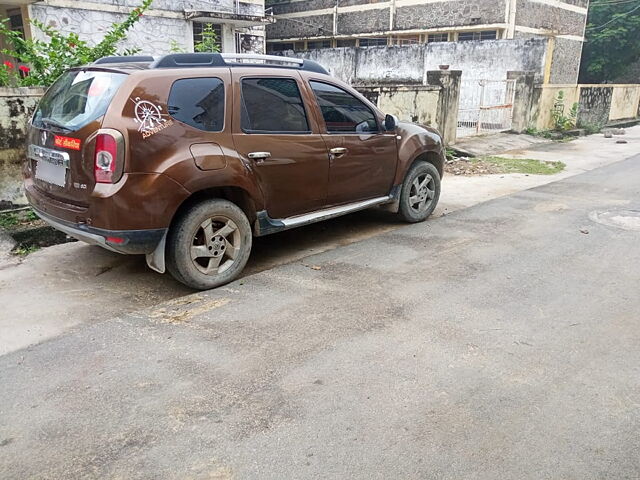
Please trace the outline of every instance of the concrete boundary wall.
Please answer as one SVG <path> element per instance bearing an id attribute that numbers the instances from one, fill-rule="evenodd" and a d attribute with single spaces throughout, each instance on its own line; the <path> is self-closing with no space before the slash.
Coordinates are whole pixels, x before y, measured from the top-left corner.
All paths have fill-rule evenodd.
<path id="1" fill-rule="evenodd" d="M 537 82 L 542 82 L 544 78 L 548 42 L 547 38 L 531 38 L 527 39 L 432 43 L 407 46 L 356 47 L 317 49 L 303 52 L 285 51 L 280 53 L 286 56 L 312 59 L 325 67 L 336 77 L 350 84 L 359 85 L 367 84 L 372 85 L 389 84 L 393 85 L 428 84 L 426 72 L 440 69 L 440 65 L 445 65 L 451 70 L 462 71 L 463 78 L 498 80 L 506 80 L 509 71 L 522 71 L 533 72 Z"/>
<path id="2" fill-rule="evenodd" d="M 44 89 L 37 87 L 23 87 L 19 88 L 0 88 L 0 201 L 9 201 L 17 203 L 24 203 L 24 198 L 21 187 L 22 181 L 21 167 L 25 159 L 25 152 L 26 130 L 27 124 L 39 100 L 44 93 Z"/>
<path id="3" fill-rule="evenodd" d="M 554 128 L 552 113 L 555 109 L 561 110 L 565 117 L 569 115 L 573 105 L 578 104 L 578 112 L 577 123 L 579 127 L 601 127 L 617 121 L 640 119 L 640 84 L 618 85 L 599 84 L 595 85 L 584 84 L 580 85 L 544 85 L 535 87 L 533 94 L 533 99 L 529 126 L 541 130 L 549 130 Z M 561 102 L 558 98 L 561 91 L 564 96 Z"/>
<path id="4" fill-rule="evenodd" d="M 429 85 L 400 85 L 356 86 L 357 89 L 383 112 L 397 116 L 402 121 L 431 126 L 439 130 L 447 144 L 455 144 L 456 138 L 459 104 L 461 71 L 431 71 L 427 73 Z"/>

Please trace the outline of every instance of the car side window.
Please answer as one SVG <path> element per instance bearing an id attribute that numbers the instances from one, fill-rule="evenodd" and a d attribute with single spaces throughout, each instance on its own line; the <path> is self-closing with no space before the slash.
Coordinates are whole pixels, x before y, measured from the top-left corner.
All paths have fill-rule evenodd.
<path id="1" fill-rule="evenodd" d="M 243 131 L 250 133 L 309 133 L 310 129 L 302 98 L 297 83 L 294 79 L 278 78 L 244 78 L 242 82 L 242 102 L 241 125 Z"/>
<path id="2" fill-rule="evenodd" d="M 348 92 L 336 86 L 321 82 L 311 81 L 310 85 L 315 94 L 325 122 L 328 133 L 370 133 L 379 131 L 379 127 L 378 122 L 373 112 L 366 104 Z"/>
<path id="3" fill-rule="evenodd" d="M 191 78 L 178 80 L 173 83 L 168 100 L 168 113 L 175 119 L 200 130 L 212 132 L 223 131 L 224 125 L 225 94 L 224 83 L 220 78 Z"/>

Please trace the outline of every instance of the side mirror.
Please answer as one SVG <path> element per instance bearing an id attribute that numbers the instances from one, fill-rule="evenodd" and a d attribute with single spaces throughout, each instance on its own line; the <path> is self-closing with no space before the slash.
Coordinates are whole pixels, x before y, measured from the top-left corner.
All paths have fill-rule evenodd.
<path id="1" fill-rule="evenodd" d="M 398 125 L 399 121 L 397 117 L 393 115 L 387 114 L 385 117 L 384 126 L 387 131 L 392 131 L 396 129 Z"/>

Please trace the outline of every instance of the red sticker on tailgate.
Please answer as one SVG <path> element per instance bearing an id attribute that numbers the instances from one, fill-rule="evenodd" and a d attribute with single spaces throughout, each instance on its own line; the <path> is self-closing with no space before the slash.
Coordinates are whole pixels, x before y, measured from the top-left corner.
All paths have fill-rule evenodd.
<path id="1" fill-rule="evenodd" d="M 75 150 L 80 150 L 81 144 L 81 140 L 73 138 L 55 135 L 54 142 L 55 146 L 58 147 Z"/>

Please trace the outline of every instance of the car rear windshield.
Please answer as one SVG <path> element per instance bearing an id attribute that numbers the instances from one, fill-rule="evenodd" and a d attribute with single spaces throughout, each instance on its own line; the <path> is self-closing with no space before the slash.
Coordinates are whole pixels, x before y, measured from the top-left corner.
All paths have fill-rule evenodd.
<path id="1" fill-rule="evenodd" d="M 110 102 L 127 75 L 126 74 L 98 71 L 89 71 L 74 70 L 64 73 L 45 94 L 40 103 L 33 119 L 34 126 L 41 128 L 51 128 L 66 131 L 75 131 L 104 115 Z"/>

